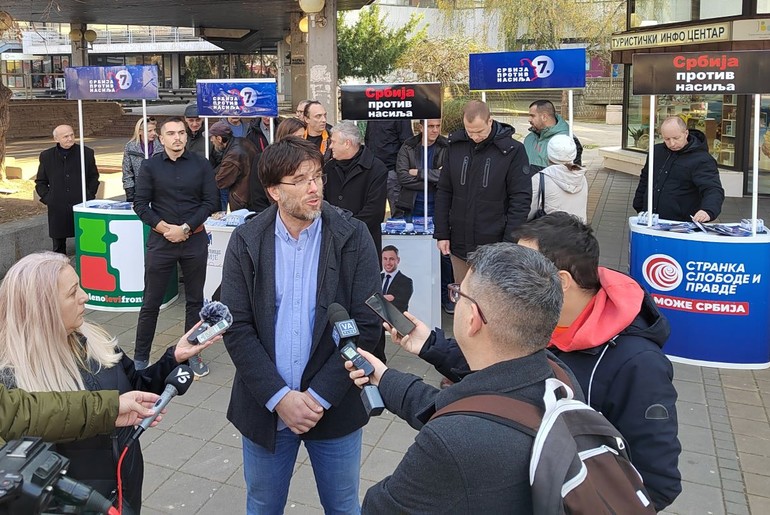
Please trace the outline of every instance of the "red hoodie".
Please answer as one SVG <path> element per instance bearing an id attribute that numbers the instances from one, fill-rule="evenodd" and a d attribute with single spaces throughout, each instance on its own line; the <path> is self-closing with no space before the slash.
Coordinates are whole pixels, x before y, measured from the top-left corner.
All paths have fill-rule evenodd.
<path id="1" fill-rule="evenodd" d="M 605 343 L 630 325 L 639 313 L 641 308 L 644 292 L 637 282 L 628 276 L 616 271 L 599 266 L 598 274 L 601 287 L 574 322 L 568 328 L 559 330 L 558 326 L 551 337 L 550 346 L 554 346 L 563 351 L 568 352 L 577 351 L 596 347 Z"/>

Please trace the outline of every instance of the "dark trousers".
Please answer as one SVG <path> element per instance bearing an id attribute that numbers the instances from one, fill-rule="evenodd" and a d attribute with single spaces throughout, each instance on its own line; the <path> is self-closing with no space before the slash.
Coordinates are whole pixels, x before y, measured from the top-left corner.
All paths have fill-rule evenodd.
<path id="1" fill-rule="evenodd" d="M 441 281 L 441 299 L 442 305 L 446 306 L 450 304 L 448 296 L 448 285 L 454 282 L 454 279 L 451 259 L 449 255 L 441 255 L 440 267 Z"/>
<path id="2" fill-rule="evenodd" d="M 203 304 L 203 295 L 208 253 L 208 240 L 204 231 L 191 235 L 189 239 L 181 243 L 171 243 L 158 233 L 151 231 L 148 240 L 145 261 L 144 289 L 143 302 L 138 318 L 134 359 L 148 361 L 155 332 L 160 307 L 174 269 L 179 262 L 185 279 L 185 295 L 186 299 L 185 318 L 185 332 L 200 320 L 199 313 Z"/>
<path id="3" fill-rule="evenodd" d="M 67 253 L 67 238 L 52 238 L 52 248 L 53 252 L 54 252 L 66 255 Z"/>

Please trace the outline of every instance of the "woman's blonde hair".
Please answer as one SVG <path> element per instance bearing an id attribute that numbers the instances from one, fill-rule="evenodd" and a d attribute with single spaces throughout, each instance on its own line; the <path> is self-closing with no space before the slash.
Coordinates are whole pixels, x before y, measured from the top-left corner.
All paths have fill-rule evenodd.
<path id="1" fill-rule="evenodd" d="M 157 125 L 156 119 L 153 117 L 148 117 L 146 118 L 142 117 L 137 120 L 134 131 L 133 136 L 130 141 L 134 141 L 139 142 L 144 134 L 144 122 L 146 121 L 148 124 L 148 132 L 149 130 L 149 125 Z"/>
<path id="2" fill-rule="evenodd" d="M 0 285 L 0 369 L 6 374 L 12 374 L 17 387 L 30 391 L 72 391 L 85 389 L 81 372 L 88 369 L 87 362 L 92 359 L 99 367 L 111 368 L 120 360 L 122 355 L 115 347 L 116 341 L 102 329 L 86 322 L 72 334 L 67 334 L 60 313 L 58 283 L 59 276 L 70 264 L 66 255 L 50 252 L 41 252 L 28 255 L 12 266 Z M 80 343 L 85 336 L 86 344 Z"/>

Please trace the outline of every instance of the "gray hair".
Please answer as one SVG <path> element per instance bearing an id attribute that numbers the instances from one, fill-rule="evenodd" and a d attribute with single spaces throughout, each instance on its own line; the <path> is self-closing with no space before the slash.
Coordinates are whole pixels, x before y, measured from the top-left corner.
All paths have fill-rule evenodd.
<path id="1" fill-rule="evenodd" d="M 472 272 L 468 277 L 467 286 L 469 293 L 478 303 L 488 321 L 487 326 L 495 344 L 502 350 L 520 350 L 530 354 L 546 347 L 559 319 L 563 301 L 563 293 L 557 269 L 552 262 L 536 250 L 510 243 L 502 242 L 479 247 L 476 251 L 470 254 L 468 262 Z"/>
<path id="2" fill-rule="evenodd" d="M 361 135 L 357 126 L 351 121 L 346 120 L 341 122 L 332 128 L 332 134 L 336 133 L 340 135 L 341 139 L 349 141 L 355 146 L 360 146 L 361 142 Z"/>

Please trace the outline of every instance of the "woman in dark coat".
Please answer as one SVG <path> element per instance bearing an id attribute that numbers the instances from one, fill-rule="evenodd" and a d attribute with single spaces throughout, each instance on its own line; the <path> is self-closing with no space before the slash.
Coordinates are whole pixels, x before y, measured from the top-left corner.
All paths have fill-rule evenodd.
<path id="1" fill-rule="evenodd" d="M 138 372 L 132 360 L 126 356 L 107 333 L 83 320 L 87 295 L 79 286 L 79 278 L 66 257 L 51 251 L 27 255 L 9 270 L 0 287 L 0 381 L 6 388 L 19 388 L 30 391 L 118 390 L 120 394 L 134 389 L 162 394 L 167 375 L 176 367 L 209 346 L 213 341 L 200 345 L 190 345 L 184 336 L 153 365 Z M 117 428 L 113 433 L 57 446 L 57 451 L 71 460 L 67 475 L 87 484 L 109 499 L 115 497 L 118 458 L 133 432 L 133 428 Z M 122 474 L 124 506 L 129 505 L 133 513 L 140 513 L 142 497 L 143 463 L 140 445 L 134 444 L 129 448 L 122 466 Z"/>

